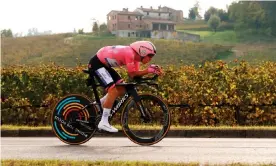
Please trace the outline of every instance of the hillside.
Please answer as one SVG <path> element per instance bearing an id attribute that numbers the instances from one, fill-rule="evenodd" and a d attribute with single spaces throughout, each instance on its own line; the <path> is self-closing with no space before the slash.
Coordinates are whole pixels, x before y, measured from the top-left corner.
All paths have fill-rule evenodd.
<path id="1" fill-rule="evenodd" d="M 177 31 L 200 35 L 200 41 L 203 43 L 214 44 L 229 45 L 233 46 L 232 52 L 218 55 L 217 59 L 226 61 L 227 63 L 231 62 L 235 60 L 244 60 L 252 64 L 256 64 L 265 61 L 271 61 L 276 62 L 276 36 L 268 35 L 262 31 L 256 31 L 251 29 L 239 30 L 235 30 L 234 24 L 230 23 L 222 22 L 217 32 L 213 32 L 208 26 L 206 22 L 203 20 L 192 21 L 190 20 L 176 26 Z"/>
<path id="2" fill-rule="evenodd" d="M 104 37 L 95 37 L 91 35 L 80 35 L 61 34 L 57 35 L 41 36 L 16 38 L 3 38 L 2 43 L 2 65 L 5 66 L 20 64 L 34 65 L 45 64 L 55 62 L 56 64 L 70 67 L 75 66 L 80 63 L 85 64 L 89 61 L 90 57 L 94 55 L 101 47 L 108 45 L 126 45 L 137 40 L 144 40 L 140 38 L 126 38 Z M 216 44 L 185 42 L 159 39 L 161 40 L 145 39 L 146 40 L 150 40 L 157 46 L 157 55 L 154 59 L 153 63 L 162 64 L 198 64 L 207 60 L 211 61 L 216 59 L 217 57 L 226 53 L 231 50 L 231 46 L 224 46 Z"/>

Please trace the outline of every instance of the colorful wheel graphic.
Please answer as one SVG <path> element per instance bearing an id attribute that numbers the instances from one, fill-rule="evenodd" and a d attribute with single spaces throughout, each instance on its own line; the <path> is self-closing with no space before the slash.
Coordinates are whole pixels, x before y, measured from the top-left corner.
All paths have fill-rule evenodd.
<path id="1" fill-rule="evenodd" d="M 52 128 L 56 136 L 62 141 L 68 144 L 80 144 L 84 143 L 90 139 L 94 134 L 96 130 L 95 124 L 97 113 L 96 109 L 93 105 L 89 105 L 93 102 L 89 98 L 83 95 L 77 94 L 71 94 L 59 100 L 54 108 L 52 115 Z"/>

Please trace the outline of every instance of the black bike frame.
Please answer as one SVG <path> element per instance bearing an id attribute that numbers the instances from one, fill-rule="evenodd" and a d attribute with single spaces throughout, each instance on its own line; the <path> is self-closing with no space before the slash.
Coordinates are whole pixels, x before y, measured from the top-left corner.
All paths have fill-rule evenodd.
<path id="1" fill-rule="evenodd" d="M 139 107 L 140 108 L 139 110 L 141 113 L 142 117 L 144 117 L 145 119 L 146 116 L 142 102 L 140 102 L 140 98 L 137 91 L 135 85 L 137 84 L 131 83 L 119 83 L 121 84 L 116 84 L 116 86 L 124 86 L 126 90 L 126 92 L 125 94 L 121 99 L 116 105 L 116 106 L 113 105 L 110 115 L 110 119 L 112 119 L 112 118 L 125 102 L 132 96 L 135 102 Z M 103 109 L 100 103 L 100 100 L 99 95 L 97 89 L 98 86 L 102 86 L 100 85 L 95 83 L 95 77 L 94 75 L 90 75 L 88 79 L 92 86 L 92 87 L 96 102 L 95 104 L 98 104 L 99 105 L 101 114 L 103 113 Z M 94 104 L 94 103 L 90 103 L 93 104 Z"/>

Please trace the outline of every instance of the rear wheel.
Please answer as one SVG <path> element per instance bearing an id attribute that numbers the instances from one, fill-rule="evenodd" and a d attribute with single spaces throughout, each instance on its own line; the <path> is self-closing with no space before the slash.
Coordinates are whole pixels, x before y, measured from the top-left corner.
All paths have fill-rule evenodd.
<path id="1" fill-rule="evenodd" d="M 141 114 L 139 110 L 140 107 L 134 101 L 132 98 L 128 100 L 122 112 L 121 119 L 122 127 L 125 134 L 130 140 L 137 144 L 142 145 L 152 145 L 157 143 L 163 139 L 166 135 L 169 130 L 170 126 L 170 113 L 168 108 L 166 104 L 158 97 L 154 95 L 148 94 L 139 95 L 141 99 L 141 102 L 143 105 L 148 118 L 146 120 L 141 118 Z"/>
<path id="2" fill-rule="evenodd" d="M 96 122 L 97 110 L 94 105 L 91 105 L 92 101 L 87 97 L 83 95 L 77 94 L 71 94 L 64 97 L 58 101 L 52 113 L 51 121 L 52 129 L 57 137 L 62 141 L 66 143 L 66 144 L 75 145 L 83 144 L 84 143 L 91 139 L 97 129 L 95 124 Z"/>

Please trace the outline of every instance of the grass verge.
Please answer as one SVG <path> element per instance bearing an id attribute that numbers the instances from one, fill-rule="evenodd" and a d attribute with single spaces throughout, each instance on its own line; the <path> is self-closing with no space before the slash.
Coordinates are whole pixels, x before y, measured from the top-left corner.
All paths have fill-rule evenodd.
<path id="1" fill-rule="evenodd" d="M 276 130 L 276 126 L 221 126 L 217 127 L 207 126 L 178 126 L 172 125 L 170 128 L 170 130 Z M 51 126 L 39 126 L 35 127 L 31 126 L 10 125 L 2 125 L 1 128 L 1 130 L 51 130 Z M 159 129 L 161 128 L 158 126 L 141 126 L 135 125 L 137 126 L 131 126 L 132 129 L 148 130 Z M 119 125 L 113 125 L 120 130 L 123 128 Z"/>
<path id="2" fill-rule="evenodd" d="M 184 30 L 180 30 L 180 31 L 189 33 L 194 34 L 200 35 L 200 39 L 204 42 L 218 44 L 235 44 L 239 42 L 235 32 L 233 31 L 228 30 L 226 31 L 220 31 L 216 32 L 210 31 L 202 31 Z"/>
<path id="3" fill-rule="evenodd" d="M 177 30 L 180 32 L 186 32 L 188 33 L 200 35 L 200 38 L 202 42 L 210 43 L 215 44 L 231 45 L 240 44 L 249 44 L 249 45 L 254 43 L 257 44 L 268 45 L 276 42 L 276 38 L 272 36 L 262 35 L 264 34 L 258 34 L 251 32 L 251 33 L 244 31 L 238 31 L 230 30 L 218 31 L 216 32 L 208 30 L 204 31 L 190 30 Z"/>
<path id="4" fill-rule="evenodd" d="M 20 160 L 11 159 L 7 160 L 1 160 L 1 164 L 4 166 L 27 166 L 31 165 L 40 166 L 93 166 L 143 166 L 198 166 L 202 165 L 202 164 L 194 162 L 186 163 L 178 163 L 160 162 L 156 162 L 136 161 L 115 161 L 111 162 L 101 161 L 81 161 L 61 160 Z M 223 165 L 230 166 L 248 166 L 253 164 L 239 163 L 230 163 L 228 164 L 214 164 L 217 166 Z M 253 165 L 271 166 L 274 164 L 255 164 Z M 208 166 L 213 164 L 211 164 L 205 163 L 204 166 Z"/>

